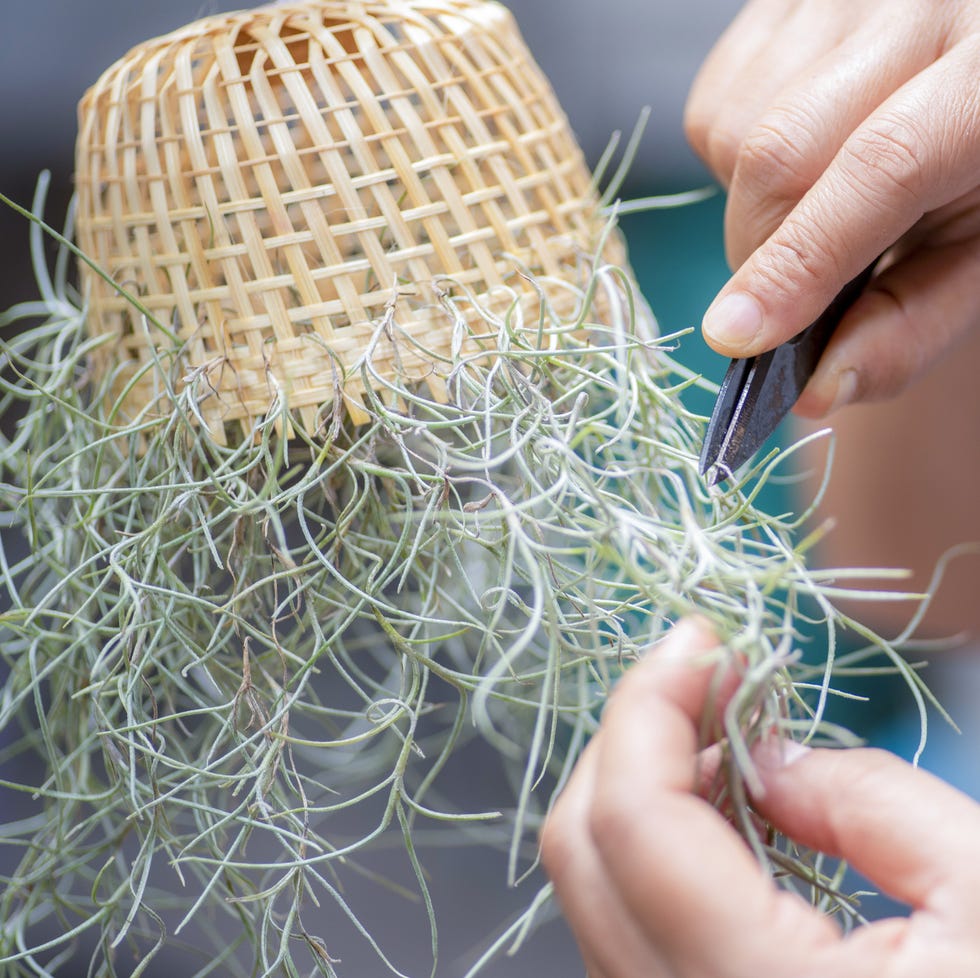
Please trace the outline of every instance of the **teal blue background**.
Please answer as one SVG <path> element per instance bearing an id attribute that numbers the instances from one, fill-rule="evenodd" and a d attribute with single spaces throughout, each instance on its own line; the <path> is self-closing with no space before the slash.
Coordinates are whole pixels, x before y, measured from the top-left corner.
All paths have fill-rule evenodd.
<path id="1" fill-rule="evenodd" d="M 723 248 L 724 195 L 720 194 L 696 205 L 626 216 L 620 221 L 628 242 L 631 262 L 641 290 L 651 306 L 664 334 L 695 326 L 695 332 L 683 338 L 674 358 L 716 383 L 721 380 L 729 360 L 714 354 L 701 338 L 699 326 L 704 310 L 729 276 Z M 928 740 L 920 765 L 980 800 L 980 768 L 973 749 L 978 721 L 970 695 L 976 670 L 969 651 L 942 658 L 924 673 L 927 683 L 940 687 L 939 699 L 956 713 L 965 733 L 958 732 L 934 710 L 930 710 Z M 882 747 L 910 760 L 915 756 L 920 736 L 920 717 L 905 682 L 901 677 L 878 676 L 843 680 L 834 683 L 864 701 L 834 700 L 828 718 L 848 728 L 871 746 Z M 789 485 L 767 486 L 759 504 L 770 513 L 798 510 L 804 500 L 795 498 Z M 862 911 L 872 918 L 906 912 L 906 908 L 880 895 L 862 900 Z M 816 630 L 808 636 L 808 659 L 821 663 L 826 655 L 826 642 Z M 705 391 L 694 391 L 691 405 L 703 413 L 709 413 L 713 400 Z M 786 443 L 788 435 L 784 425 L 771 442 Z M 862 646 L 864 642 L 844 636 L 844 648 Z M 866 882 L 855 876 L 852 889 L 868 888 Z M 947 702 L 950 689 L 956 694 L 956 705 Z M 962 681 L 962 692 L 956 693 L 958 675 Z"/>
<path id="2" fill-rule="evenodd" d="M 662 334 L 672 334 L 690 327 L 694 331 L 681 339 L 673 358 L 716 384 L 721 382 L 730 361 L 711 350 L 701 336 L 700 323 L 707 306 L 729 277 L 723 242 L 724 195 L 720 192 L 697 204 L 654 210 L 625 216 L 619 221 L 628 243 L 630 260 L 641 291 L 655 314 Z M 784 513 L 794 508 L 795 503 L 787 487 L 775 481 L 766 485 L 759 497 L 759 506 L 771 513 Z M 707 390 L 693 388 L 684 395 L 690 408 L 709 415 L 715 399 Z M 787 442 L 785 426 L 767 444 L 763 450 Z"/>

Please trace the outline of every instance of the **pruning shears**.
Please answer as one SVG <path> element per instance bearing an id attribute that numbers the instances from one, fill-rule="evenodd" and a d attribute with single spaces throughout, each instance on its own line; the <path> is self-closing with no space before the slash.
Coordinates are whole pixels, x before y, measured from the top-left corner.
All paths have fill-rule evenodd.
<path id="1" fill-rule="evenodd" d="M 796 336 L 772 350 L 757 356 L 732 360 L 722 382 L 707 429 L 700 457 L 699 472 L 713 486 L 727 479 L 759 449 L 793 407 L 813 373 L 834 331 L 846 312 L 866 287 L 878 260 L 845 285 L 820 317 Z"/>

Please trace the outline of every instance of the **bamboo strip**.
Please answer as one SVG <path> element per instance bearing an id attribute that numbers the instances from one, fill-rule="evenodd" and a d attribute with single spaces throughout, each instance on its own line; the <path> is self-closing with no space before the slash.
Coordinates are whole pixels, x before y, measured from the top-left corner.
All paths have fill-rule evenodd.
<path id="1" fill-rule="evenodd" d="M 184 343 L 181 372 L 205 370 L 212 393 L 199 404 L 205 423 L 222 440 L 267 411 L 277 385 L 311 431 L 340 390 L 355 421 L 363 420 L 361 360 L 370 347 L 374 371 L 398 383 L 425 382 L 441 393 L 451 352 L 453 324 L 438 300 L 449 279 L 493 313 L 503 313 L 516 297 L 525 307 L 525 321 L 537 326 L 540 288 L 558 316 L 575 315 L 575 289 L 549 286 L 549 281 L 581 283 L 603 227 L 586 165 L 548 81 L 533 61 L 508 10 L 489 0 L 308 0 L 204 19 L 137 47 L 108 70 L 81 100 L 77 154 L 79 245 Z M 120 384 L 147 366 L 153 337 L 129 303 L 112 286 L 82 268 L 92 332 L 116 338 L 97 368 L 125 361 Z M 129 395 L 132 413 L 158 394 L 151 371 L 143 371 Z M 613 235 L 606 256 L 623 265 L 621 242 Z"/>

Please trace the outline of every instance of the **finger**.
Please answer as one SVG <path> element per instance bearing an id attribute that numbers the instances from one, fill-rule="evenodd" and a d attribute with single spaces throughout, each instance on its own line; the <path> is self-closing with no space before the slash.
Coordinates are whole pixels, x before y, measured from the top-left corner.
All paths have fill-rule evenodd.
<path id="1" fill-rule="evenodd" d="M 745 5 L 707 57 L 692 85 L 685 108 L 685 129 L 689 142 L 725 186 L 730 183 L 741 143 L 764 110 L 800 72 L 801 66 L 811 63 L 837 44 L 840 38 L 836 25 L 850 22 L 828 16 L 827 2 L 787 4 L 778 0 L 756 0 Z"/>
<path id="2" fill-rule="evenodd" d="M 661 655 L 652 655 L 632 669 L 614 693 L 604 715 L 591 816 L 591 835 L 608 874 L 628 909 L 679 974 L 704 973 L 717 977 L 789 972 L 820 944 L 836 940 L 835 928 L 796 898 L 777 890 L 723 816 L 695 795 L 699 721 L 716 685 L 716 669 L 706 663 L 718 643 L 703 625 L 689 623 L 678 628 Z M 773 935 L 773 941 L 758 941 L 760 926 Z M 725 697 L 723 691 L 713 709 L 719 709 Z"/>
<path id="3" fill-rule="evenodd" d="M 846 139 L 889 96 L 935 60 L 937 42 L 933 34 L 941 28 L 941 18 L 935 18 L 930 30 L 883 29 L 882 17 L 896 18 L 891 8 L 879 6 L 877 14 L 820 57 L 809 62 L 746 129 L 738 149 L 726 207 L 725 238 L 727 257 L 731 268 L 737 268 L 769 237 L 828 167 Z"/>
<path id="4" fill-rule="evenodd" d="M 589 831 L 591 805 L 595 797 L 596 768 L 600 733 L 583 753 L 570 780 L 545 824 L 541 841 L 542 861 L 554 885 L 557 897 L 578 944 L 590 978 L 627 978 L 640 973 L 656 978 L 667 978 L 666 965 L 637 926 L 608 877 L 592 842 Z"/>
<path id="5" fill-rule="evenodd" d="M 980 239 L 972 239 L 964 243 L 918 251 L 883 272 L 843 319 L 796 407 L 797 414 L 817 419 L 848 403 L 878 400 L 895 396 L 980 325 L 980 307 L 977 303 L 976 285 L 980 280 Z"/>
<path id="6" fill-rule="evenodd" d="M 838 291 L 928 212 L 964 195 L 975 185 L 980 149 L 980 118 L 972 97 L 980 51 L 980 35 L 969 37 L 902 87 L 849 136 L 829 167 L 768 240 L 736 272 L 704 316 L 703 330 L 712 347 L 731 356 L 751 356 L 778 345 L 808 325 L 827 307 Z"/>
<path id="7" fill-rule="evenodd" d="M 868 749 L 814 750 L 801 754 L 795 748 L 783 761 L 771 745 L 755 753 L 765 792 L 756 802 L 761 812 L 781 831 L 803 845 L 843 858 L 887 893 L 917 909 L 935 908 L 948 918 L 957 901 L 975 915 L 980 882 L 980 806 L 942 781 L 886 752 Z"/>

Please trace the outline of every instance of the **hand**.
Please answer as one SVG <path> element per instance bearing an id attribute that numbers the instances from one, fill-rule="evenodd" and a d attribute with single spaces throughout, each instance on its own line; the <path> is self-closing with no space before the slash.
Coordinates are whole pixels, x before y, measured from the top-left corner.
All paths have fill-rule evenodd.
<path id="1" fill-rule="evenodd" d="M 891 397 L 904 387 L 980 321 L 980 6 L 972 0 L 750 0 L 713 50 L 695 81 L 687 106 L 686 127 L 693 146 L 729 190 L 725 231 L 729 262 L 736 271 L 704 316 L 705 339 L 729 357 L 755 355 L 786 340 L 817 318 L 842 286 L 886 251 L 878 276 L 841 324 L 796 410 L 816 418 L 847 402 Z"/>
<path id="2" fill-rule="evenodd" d="M 599 732 L 587 748 L 544 828 L 543 859 L 593 978 L 914 978 L 974 978 L 980 958 L 980 806 L 930 775 L 878 750 L 807 750 L 799 745 L 758 750 L 755 758 L 766 792 L 754 801 L 759 812 L 780 830 L 805 845 L 845 858 L 881 888 L 914 908 L 911 917 L 875 922 L 843 937 L 833 922 L 769 880 L 727 820 L 696 794 L 698 729 L 715 670 L 694 662 L 718 643 L 702 623 L 686 622 L 623 678 L 610 699 Z"/>

